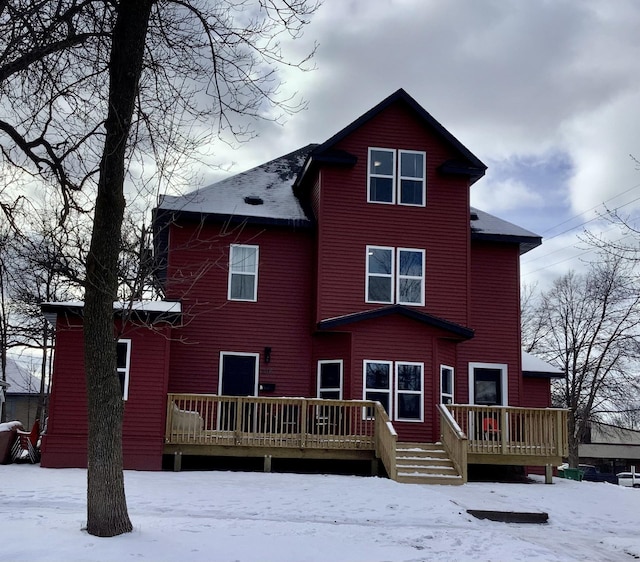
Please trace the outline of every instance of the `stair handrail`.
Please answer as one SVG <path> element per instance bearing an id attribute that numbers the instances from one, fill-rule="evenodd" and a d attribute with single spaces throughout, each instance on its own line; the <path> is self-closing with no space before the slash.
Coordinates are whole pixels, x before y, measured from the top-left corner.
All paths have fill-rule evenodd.
<path id="1" fill-rule="evenodd" d="M 390 479 L 397 480 L 396 456 L 396 444 L 398 436 L 384 408 L 380 402 L 375 402 L 375 454 L 382 462 Z"/>
<path id="2" fill-rule="evenodd" d="M 462 478 L 464 484 L 468 481 L 467 464 L 468 439 L 466 434 L 462 430 L 450 412 L 444 404 L 438 404 L 438 408 L 440 416 L 441 442 L 458 473 Z"/>

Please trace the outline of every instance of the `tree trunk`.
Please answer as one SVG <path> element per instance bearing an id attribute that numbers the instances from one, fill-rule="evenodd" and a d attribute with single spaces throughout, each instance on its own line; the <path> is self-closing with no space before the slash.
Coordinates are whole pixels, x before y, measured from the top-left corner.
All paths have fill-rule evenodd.
<path id="1" fill-rule="evenodd" d="M 135 100 L 141 72 L 147 30 L 152 0 L 121 0 L 113 32 L 110 63 L 109 108 L 105 128 L 105 145 L 101 161 L 91 243 L 87 261 L 87 269 L 84 317 L 85 357 L 89 427 L 88 450 L 87 529 L 91 535 L 106 537 L 132 531 L 132 526 L 128 514 L 124 489 L 122 442 L 123 401 L 116 371 L 116 346 L 113 316 L 113 303 L 117 295 L 117 267 L 125 202 L 124 197 L 125 157 Z"/>
<path id="2" fill-rule="evenodd" d="M 570 409 L 568 413 L 568 463 L 571 468 L 577 468 L 579 463 L 579 445 L 580 441 L 578 432 L 576 426 L 575 412 Z"/>

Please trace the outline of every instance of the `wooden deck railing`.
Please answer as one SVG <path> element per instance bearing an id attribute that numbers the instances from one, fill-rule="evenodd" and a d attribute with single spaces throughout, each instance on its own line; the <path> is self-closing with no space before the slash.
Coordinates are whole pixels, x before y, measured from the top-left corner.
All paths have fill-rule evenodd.
<path id="1" fill-rule="evenodd" d="M 388 476 L 393 480 L 397 480 L 396 453 L 397 434 L 386 412 L 380 402 L 375 402 L 375 445 L 376 457 L 382 461 L 387 471 Z"/>
<path id="2" fill-rule="evenodd" d="M 392 448 L 389 436 L 385 436 L 382 430 L 376 436 L 376 427 L 379 409 L 376 402 L 291 398 L 244 397 L 197 394 L 169 394 L 166 427 L 166 444 L 232 445 L 239 446 L 378 450 L 386 456 Z M 368 417 L 365 412 L 375 414 Z"/>
<path id="3" fill-rule="evenodd" d="M 513 456 L 564 457 L 568 455 L 567 411 L 560 409 L 542 409 L 493 406 L 447 405 L 455 421 L 468 440 L 467 453 L 480 454 L 509 455 Z"/>
<path id="4" fill-rule="evenodd" d="M 466 483 L 468 479 L 468 469 L 467 460 L 468 442 L 467 437 L 445 405 L 439 403 L 438 408 L 440 415 L 441 441 L 459 475 L 462 477 L 463 483 Z"/>

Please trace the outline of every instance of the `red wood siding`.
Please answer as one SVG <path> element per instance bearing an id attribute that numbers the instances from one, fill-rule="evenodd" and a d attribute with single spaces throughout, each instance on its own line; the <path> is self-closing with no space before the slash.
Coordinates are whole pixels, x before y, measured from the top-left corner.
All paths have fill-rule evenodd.
<path id="1" fill-rule="evenodd" d="M 523 377 L 522 381 L 523 393 L 523 398 L 521 406 L 535 408 L 546 408 L 551 407 L 551 396 L 550 379 L 544 378 Z"/>
<path id="2" fill-rule="evenodd" d="M 288 228 L 248 226 L 228 234 L 218 225 L 207 225 L 198 230 L 198 225 L 173 225 L 171 232 L 168 298 L 181 298 L 183 308 L 184 326 L 174 331 L 171 353 L 169 391 L 175 392 L 218 393 L 220 352 L 260 353 L 259 381 L 276 385 L 275 391 L 264 394 L 272 396 L 314 396 L 315 392 L 311 350 L 312 280 L 313 274 L 313 235 L 309 230 Z M 259 245 L 259 258 L 257 302 L 228 301 L 227 296 L 229 247 L 231 243 Z M 270 364 L 264 363 L 264 347 L 272 348 Z"/>
<path id="3" fill-rule="evenodd" d="M 426 249 L 425 311 L 462 324 L 467 324 L 467 292 L 469 225 L 468 185 L 465 179 L 441 175 L 436 169 L 453 155 L 433 134 L 415 121 L 415 116 L 398 104 L 389 108 L 342 141 L 336 148 L 345 150 L 359 158 L 354 168 L 328 168 L 322 171 L 322 193 L 318 223 L 318 291 L 319 299 L 318 320 L 378 307 L 379 305 L 365 303 L 366 245 L 372 245 Z M 423 207 L 367 203 L 368 147 L 377 147 L 425 151 L 427 170 L 427 205 Z"/>
<path id="4" fill-rule="evenodd" d="M 164 440 L 168 372 L 169 328 L 165 326 L 151 329 L 139 327 L 126 328 L 119 337 L 131 340 L 131 349 L 128 398 L 125 404 L 123 431 L 124 465 L 126 469 L 160 470 Z M 86 467 L 86 442 L 88 433 L 86 403 L 86 389 L 84 369 L 82 324 L 78 318 L 70 321 L 59 320 L 57 331 L 57 348 L 54 360 L 54 375 L 51 394 L 47 434 L 42 447 L 42 467 Z"/>
<path id="5" fill-rule="evenodd" d="M 469 362 L 508 364 L 508 405 L 517 406 L 521 404 L 521 359 L 519 281 L 519 254 L 517 245 L 482 242 L 473 242 L 471 246 L 471 310 L 469 327 L 475 330 L 474 338 L 460 345 L 456 377 L 456 397 L 464 403 L 468 400 Z"/>

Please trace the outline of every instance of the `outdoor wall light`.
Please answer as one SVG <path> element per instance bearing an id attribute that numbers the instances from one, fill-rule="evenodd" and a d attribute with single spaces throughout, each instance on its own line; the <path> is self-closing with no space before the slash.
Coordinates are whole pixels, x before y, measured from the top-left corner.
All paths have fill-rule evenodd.
<path id="1" fill-rule="evenodd" d="M 271 359 L 271 355 L 272 349 L 271 347 L 265 347 L 264 350 L 264 362 L 266 363 L 270 363 Z"/>

